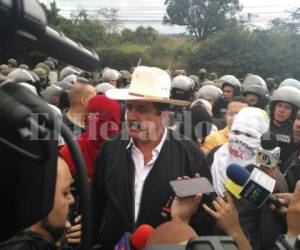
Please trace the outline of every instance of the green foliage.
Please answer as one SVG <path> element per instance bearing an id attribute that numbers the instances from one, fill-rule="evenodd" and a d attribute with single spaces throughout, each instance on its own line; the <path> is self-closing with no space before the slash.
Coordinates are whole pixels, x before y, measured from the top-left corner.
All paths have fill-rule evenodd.
<path id="1" fill-rule="evenodd" d="M 191 67 L 194 65 L 206 67 L 208 70 L 220 72 L 223 74 L 234 74 L 240 77 L 244 77 L 248 73 L 255 73 L 265 77 L 282 78 L 291 77 L 300 78 L 299 65 L 295 62 L 300 59 L 300 39 L 299 35 L 289 36 L 284 33 L 272 30 L 264 31 L 257 30 L 253 31 L 241 28 L 222 31 L 204 41 L 189 65 Z"/>
<path id="2" fill-rule="evenodd" d="M 121 33 L 122 37 L 124 42 L 132 42 L 144 44 L 152 44 L 156 42 L 158 38 L 158 32 L 154 29 L 151 27 L 146 27 L 140 26 L 134 31 L 133 31 L 129 29 L 123 29 Z"/>
<path id="3" fill-rule="evenodd" d="M 186 27 L 188 31 L 192 34 L 197 41 L 203 41 L 210 35 L 225 28 L 229 25 L 231 26 L 236 24 L 237 21 L 235 20 L 234 16 L 237 12 L 241 10 L 241 7 L 238 0 L 209 0 L 211 1 L 203 0 L 166 0 L 164 5 L 167 5 L 167 14 L 164 18 L 164 22 L 171 25 L 175 24 Z"/>
<path id="4" fill-rule="evenodd" d="M 127 52 L 117 48 L 105 48 L 101 49 L 97 49 L 96 52 L 101 56 L 102 68 L 107 67 L 115 68 L 120 70 L 121 69 L 127 68 L 128 69 L 133 66 L 136 66 L 139 59 L 142 55 L 140 52 Z"/>
<path id="5" fill-rule="evenodd" d="M 168 10 L 165 22 L 185 25 L 194 36 L 201 40 L 201 43 L 184 36 L 172 36 L 160 34 L 151 27 L 139 27 L 135 30 L 126 29 L 120 30 L 121 25 L 117 16 L 117 10 L 102 9 L 93 16 L 89 15 L 84 9 L 74 12 L 71 18 L 67 19 L 59 15 L 59 9 L 53 0 L 48 10 L 44 4 L 48 21 L 57 29 L 63 32 L 69 37 L 96 51 L 102 60 L 102 67 L 107 66 L 118 69 L 129 69 L 136 64 L 142 56 L 142 64 L 160 67 L 166 69 L 170 67 L 173 71 L 179 68 L 185 69 L 190 73 L 196 73 L 199 69 L 205 67 L 209 72 L 216 71 L 219 75 L 232 74 L 242 78 L 248 73 L 258 74 L 265 78 L 270 77 L 281 80 L 288 77 L 300 78 L 300 8 L 291 14 L 291 19 L 277 19 L 272 21 L 270 29 L 262 30 L 248 29 L 246 23 L 240 26 L 232 16 L 240 10 L 239 0 L 166 0 Z M 189 20 L 195 22 L 190 24 Z"/>
<path id="6" fill-rule="evenodd" d="M 58 25 L 62 18 L 60 17 L 59 13 L 60 9 L 57 6 L 56 2 L 54 1 L 52 2 L 50 2 L 50 8 L 47 8 L 45 4 L 41 3 L 41 5 L 46 15 L 48 23 L 48 25 L 53 26 L 54 26 Z"/>

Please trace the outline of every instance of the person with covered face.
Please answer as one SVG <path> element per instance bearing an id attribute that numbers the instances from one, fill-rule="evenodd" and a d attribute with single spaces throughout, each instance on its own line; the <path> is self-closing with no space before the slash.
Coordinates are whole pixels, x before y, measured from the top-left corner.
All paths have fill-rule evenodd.
<path id="1" fill-rule="evenodd" d="M 97 154 L 101 146 L 105 140 L 109 140 L 110 138 L 119 134 L 120 130 L 120 125 L 121 115 L 120 106 L 118 102 L 114 100 L 109 99 L 104 95 L 99 95 L 92 97 L 87 106 L 87 114 L 85 122 L 86 131 L 77 137 L 77 141 L 79 145 L 83 155 L 85 162 L 87 170 L 88 177 L 91 182 L 94 172 L 94 167 L 96 159 Z M 60 153 L 62 157 L 67 163 L 70 169 L 73 176 L 75 175 L 75 167 L 71 153 L 68 146 L 66 145 L 60 149 Z"/>
<path id="2" fill-rule="evenodd" d="M 269 128 L 269 117 L 267 113 L 261 109 L 250 107 L 246 107 L 241 109 L 234 119 L 229 134 L 228 142 L 219 148 L 215 153 L 211 171 L 213 181 L 213 185 L 218 195 L 222 196 L 225 191 L 224 184 L 227 179 L 226 170 L 230 164 L 237 164 L 243 167 L 245 167 L 251 164 L 256 164 L 256 153 L 260 145 L 260 139 L 263 133 L 267 132 Z"/>

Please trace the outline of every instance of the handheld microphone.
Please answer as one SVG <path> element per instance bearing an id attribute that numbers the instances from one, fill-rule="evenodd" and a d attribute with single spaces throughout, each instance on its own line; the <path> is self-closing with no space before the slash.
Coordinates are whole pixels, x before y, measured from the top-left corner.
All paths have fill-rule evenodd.
<path id="1" fill-rule="evenodd" d="M 114 248 L 114 250 L 140 250 L 145 246 L 148 239 L 154 230 L 152 226 L 145 224 L 143 224 L 136 229 L 134 233 L 125 232 L 118 242 L 117 243 Z"/>
<path id="2" fill-rule="evenodd" d="M 260 165 L 268 168 L 272 168 L 278 164 L 280 160 L 280 147 L 278 147 L 278 144 L 275 135 L 268 132 L 265 132 L 261 137 L 261 146 L 258 150 L 256 154 L 256 162 Z"/>
<path id="3" fill-rule="evenodd" d="M 248 180 L 250 175 L 248 171 L 244 168 L 241 168 L 240 170 L 240 166 L 236 164 L 232 164 L 230 165 L 229 165 L 226 171 L 227 176 L 228 178 L 225 183 L 225 187 L 235 198 L 239 199 L 241 198 L 240 194 L 243 186 L 247 181 Z M 237 174 L 235 173 L 238 172 Z"/>
<path id="4" fill-rule="evenodd" d="M 152 226 L 146 224 L 142 224 L 144 225 L 139 226 L 136 230 L 132 235 L 131 240 L 132 246 L 133 244 L 134 249 L 140 250 L 143 249 L 146 244 L 149 237 L 153 232 L 154 230 Z"/>
<path id="5" fill-rule="evenodd" d="M 283 206 L 278 200 L 272 193 L 274 189 L 276 181 L 271 177 L 266 174 L 260 170 L 256 168 L 251 173 L 247 169 L 235 164 L 233 164 L 228 167 L 226 172 L 229 179 L 237 185 L 239 185 L 241 188 L 239 196 L 247 200 L 252 204 L 258 208 L 262 206 L 267 199 L 277 207 Z"/>

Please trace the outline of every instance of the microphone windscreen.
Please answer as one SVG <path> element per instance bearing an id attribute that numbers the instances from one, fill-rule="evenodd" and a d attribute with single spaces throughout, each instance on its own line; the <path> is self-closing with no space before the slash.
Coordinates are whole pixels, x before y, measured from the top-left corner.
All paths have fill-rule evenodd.
<path id="1" fill-rule="evenodd" d="M 146 244 L 147 240 L 154 230 L 152 226 L 146 224 L 142 224 L 144 225 L 139 226 L 132 235 L 131 240 L 131 242 L 134 248 L 138 250 L 143 249 Z"/>
<path id="2" fill-rule="evenodd" d="M 226 171 L 227 177 L 237 184 L 238 185 L 243 186 L 247 181 L 250 177 L 250 173 L 247 169 L 236 164 L 233 164 L 229 165 Z"/>
<path id="3" fill-rule="evenodd" d="M 185 223 L 176 221 L 168 221 L 158 226 L 150 236 L 147 242 L 147 246 L 152 245 L 156 245 L 175 244 L 179 244 L 197 236 L 197 234 L 192 227 Z"/>
<path id="4" fill-rule="evenodd" d="M 278 147 L 278 143 L 276 139 L 276 136 L 273 134 L 269 132 L 265 132 L 267 133 L 262 134 L 260 141 L 261 141 L 261 147 L 265 150 L 271 150 L 277 147 Z"/>

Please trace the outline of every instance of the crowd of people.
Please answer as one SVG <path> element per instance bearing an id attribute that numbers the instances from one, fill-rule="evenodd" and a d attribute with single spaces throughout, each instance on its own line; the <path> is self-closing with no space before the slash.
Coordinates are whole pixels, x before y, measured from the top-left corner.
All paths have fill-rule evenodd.
<path id="1" fill-rule="evenodd" d="M 175 227 L 185 228 L 194 235 L 203 236 L 230 235 L 240 249 L 276 249 L 276 241 L 296 237 L 300 232 L 300 153 L 300 82 L 294 78 L 286 79 L 277 85 L 272 78 L 265 79 L 255 74 L 247 74 L 243 80 L 231 75 L 218 76 L 215 72 L 207 73 L 206 69 L 200 69 L 197 75 L 188 76 L 185 70 L 163 70 L 155 67 L 137 66 L 128 71 L 104 68 L 98 78 L 95 73 L 87 72 L 70 65 L 58 70 L 60 66 L 54 58 L 48 58 L 33 67 L 23 64 L 18 65 L 17 60 L 10 58 L 6 64 L 0 65 L 0 81 L 13 81 L 44 100 L 61 121 L 71 130 L 80 147 L 85 163 L 92 196 L 93 249 L 112 249 L 125 232 L 132 232 L 141 225 L 147 224 L 158 230 L 164 225 L 168 225 L 171 235 Z M 76 175 L 72 154 L 62 138 L 58 137 L 57 181 L 53 209 L 46 217 L 6 242 L 0 244 L 0 249 L 76 249 L 76 245 L 80 243 L 81 229 L 78 207 L 72 204 L 77 201 L 76 186 L 73 192 L 71 179 Z M 259 209 L 245 200 L 236 198 L 226 191 L 225 184 L 227 180 L 226 169 L 232 163 L 252 171 L 257 168 L 277 181 L 273 192 L 282 206 L 276 207 L 268 200 Z M 198 178 L 207 177 L 216 193 L 198 194 L 194 197 L 177 198 L 168 182 L 178 179 Z M 261 137 L 268 132 L 274 136 L 280 149 L 280 159 L 276 166 L 269 167 L 261 166 L 257 161 L 257 153 L 261 145 Z M 155 243 L 180 243 L 190 240 L 180 237 L 179 242 L 162 240 Z M 70 213 L 76 214 L 74 222 L 67 219 Z"/>

